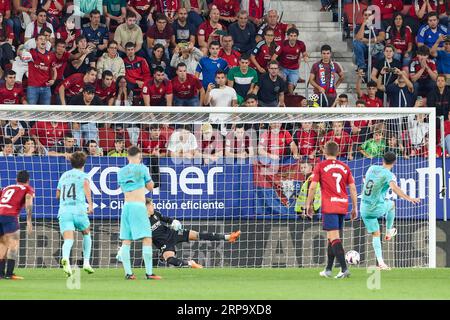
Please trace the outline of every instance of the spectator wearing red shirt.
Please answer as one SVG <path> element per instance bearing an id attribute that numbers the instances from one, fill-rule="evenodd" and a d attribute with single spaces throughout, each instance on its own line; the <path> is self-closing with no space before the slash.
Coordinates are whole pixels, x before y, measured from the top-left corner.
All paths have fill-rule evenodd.
<path id="1" fill-rule="evenodd" d="M 344 126 L 342 121 L 335 121 L 332 125 L 333 129 L 326 134 L 322 139 L 321 146 L 322 152 L 325 145 L 328 141 L 333 141 L 337 143 L 339 147 L 338 157 L 345 157 L 349 160 L 353 160 L 353 156 L 351 151 L 352 149 L 352 141 L 348 133 L 343 130 Z"/>
<path id="2" fill-rule="evenodd" d="M 62 40 L 66 43 L 66 47 L 69 52 L 71 52 L 76 49 L 75 40 L 76 39 L 81 36 L 81 30 L 75 28 L 75 23 L 74 19 L 68 18 L 64 21 L 64 25 L 63 25 L 57 29 L 56 34 L 56 39 L 58 40 Z"/>
<path id="3" fill-rule="evenodd" d="M 365 94 L 361 89 L 362 75 L 361 71 L 357 76 L 356 87 L 356 92 L 358 96 L 358 99 L 365 101 L 366 107 L 383 107 L 383 101 L 379 98 L 377 96 L 378 89 L 376 88 L 378 87 L 376 82 L 372 80 L 368 82 L 367 87 L 367 94 Z"/>
<path id="4" fill-rule="evenodd" d="M 135 43 L 128 42 L 125 46 L 127 56 L 123 59 L 125 66 L 125 76 L 128 83 L 128 88 L 131 90 L 136 90 L 139 94 L 142 90 L 144 84 L 149 82 L 151 78 L 150 71 L 147 61 L 143 57 L 136 56 L 135 51 Z"/>
<path id="5" fill-rule="evenodd" d="M 315 130 L 313 130 L 313 122 L 303 122 L 300 129 L 296 131 L 295 136 L 296 145 L 298 145 L 299 151 L 299 155 L 307 157 L 312 160 L 315 159 L 317 151 L 317 144 L 318 136 Z"/>
<path id="6" fill-rule="evenodd" d="M 149 57 L 151 57 L 153 49 L 155 44 L 159 43 L 163 45 L 165 49 L 166 58 L 169 59 L 169 48 L 172 44 L 172 46 L 176 46 L 175 37 L 171 24 L 168 23 L 167 17 L 163 14 L 158 14 L 156 18 L 156 23 L 148 29 L 146 36 L 147 36 L 147 52 Z"/>
<path id="7" fill-rule="evenodd" d="M 331 56 L 331 48 L 328 44 L 321 47 L 321 53 L 322 59 L 311 67 L 309 82 L 314 88 L 314 93 L 321 95 L 319 101 L 321 107 L 327 107 L 332 105 L 337 95 L 337 89 L 344 79 L 344 73 L 339 63 L 332 61 Z M 336 81 L 336 75 L 340 78 Z"/>
<path id="8" fill-rule="evenodd" d="M 178 9 L 180 6 L 180 1 L 178 0 L 153 0 L 153 4 L 155 7 L 155 12 L 158 12 L 166 16 L 171 25 L 174 21 L 176 17 L 176 13 Z"/>
<path id="9" fill-rule="evenodd" d="M 289 147 L 294 159 L 298 159 L 298 149 L 289 132 L 281 128 L 281 123 L 271 123 L 268 130 L 261 134 L 259 143 L 258 148 L 258 153 L 262 161 L 271 163 L 276 162 L 282 161 L 284 156 L 286 156 L 287 147 Z"/>
<path id="10" fill-rule="evenodd" d="M 237 15 L 240 10 L 240 5 L 238 0 L 214 0 L 213 2 L 213 6 L 216 6 L 220 13 L 220 20 L 222 24 L 223 25 L 228 28 L 228 26 L 232 23 L 237 21 Z"/>
<path id="11" fill-rule="evenodd" d="M 21 84 L 16 83 L 16 72 L 12 70 L 5 71 L 5 82 L 0 85 L 0 104 L 27 104 L 22 86 Z"/>
<path id="12" fill-rule="evenodd" d="M 61 19 L 63 15 L 63 11 L 65 4 L 65 0 L 43 0 L 42 2 L 41 0 L 42 5 L 41 7 L 45 10 L 47 11 L 47 18 L 52 25 L 55 30 L 58 25 L 60 25 Z"/>
<path id="13" fill-rule="evenodd" d="M 200 143 L 202 157 L 205 165 L 216 162 L 220 158 L 222 158 L 223 154 L 223 140 L 222 136 L 218 131 L 213 129 L 212 125 L 208 123 L 204 123 L 201 127 L 201 137 L 196 138 Z"/>
<path id="14" fill-rule="evenodd" d="M 172 85 L 170 81 L 165 79 L 164 69 L 161 66 L 155 67 L 154 78 L 148 82 L 148 84 L 144 85 L 142 92 L 143 100 L 145 106 L 172 106 L 173 96 Z"/>
<path id="15" fill-rule="evenodd" d="M 31 59 L 28 63 L 28 71 L 30 76 L 28 80 L 27 95 L 27 100 L 29 104 L 34 104 L 51 105 L 51 91 L 50 87 L 54 84 L 57 76 L 57 71 L 52 65 L 53 61 L 49 52 L 45 49 L 46 43 L 46 36 L 41 34 L 36 37 L 37 48 L 30 50 Z"/>
<path id="16" fill-rule="evenodd" d="M 241 54 L 237 51 L 233 49 L 234 42 L 232 36 L 230 35 L 224 35 L 222 38 L 222 44 L 221 42 L 222 47 L 219 52 L 219 57 L 220 57 L 225 60 L 228 64 L 228 68 L 231 69 L 231 68 L 239 65 L 239 59 Z"/>
<path id="17" fill-rule="evenodd" d="M 279 22 L 279 18 L 278 14 L 276 10 L 269 10 L 267 17 L 268 22 L 262 25 L 259 30 L 256 37 L 256 42 L 263 40 L 262 36 L 263 36 L 265 29 L 269 28 L 274 30 L 274 41 L 278 46 L 282 44 L 286 39 L 286 31 L 291 28 L 296 26 L 295 25 Z"/>
<path id="18" fill-rule="evenodd" d="M 246 133 L 245 128 L 245 124 L 241 123 L 237 123 L 233 131 L 229 132 L 226 137 L 225 144 L 225 157 L 240 159 L 244 159 L 253 157 L 255 153 L 255 149 L 252 142 L 256 141 L 256 136 L 254 140 Z"/>
<path id="19" fill-rule="evenodd" d="M 52 147 L 70 131 L 68 124 L 64 122 L 53 122 L 37 121 L 30 130 L 29 134 L 36 144 L 37 148 L 43 147 L 47 148 Z"/>
<path id="20" fill-rule="evenodd" d="M 200 48 L 204 53 L 204 55 L 207 55 L 209 45 L 213 41 L 220 41 L 221 36 L 220 33 L 223 33 L 225 28 L 219 21 L 220 17 L 220 11 L 216 8 L 212 8 L 209 14 L 210 19 L 202 23 L 199 27 L 197 33 L 197 42 Z"/>
<path id="21" fill-rule="evenodd" d="M 107 105 L 112 106 L 114 102 L 116 94 L 116 84 L 113 78 L 113 74 L 110 70 L 106 70 L 102 73 L 102 77 L 101 79 L 97 79 L 95 86 L 95 93 L 102 101 L 105 105 Z"/>
<path id="22" fill-rule="evenodd" d="M 403 14 L 397 13 L 394 17 L 393 23 L 387 27 L 386 32 L 386 45 L 393 45 L 395 49 L 394 59 L 402 62 L 403 66 L 409 66 L 411 59 L 413 46 L 412 31 L 410 27 L 405 24 Z"/>
<path id="23" fill-rule="evenodd" d="M 203 104 L 205 93 L 205 91 L 200 80 L 192 75 L 187 73 L 187 67 L 185 63 L 178 63 L 176 71 L 176 76 L 171 80 L 174 98 L 174 106 L 200 106 Z M 199 97 L 199 91 L 200 93 L 200 100 Z"/>
<path id="24" fill-rule="evenodd" d="M 380 9 L 381 17 L 382 21 L 385 25 L 385 27 L 390 23 L 393 17 L 394 13 L 402 11 L 403 7 L 403 3 L 402 0 L 373 0 L 372 5 L 378 6 Z"/>
<path id="25" fill-rule="evenodd" d="M 157 157 L 165 157 L 167 154 L 167 145 L 168 141 L 165 136 L 161 134 L 161 132 L 159 124 L 152 124 L 149 128 L 149 132 L 145 131 L 141 131 L 138 139 L 138 143 L 141 147 L 143 154 L 152 156 Z"/>
<path id="26" fill-rule="evenodd" d="M 68 63 L 70 57 L 70 53 L 66 51 L 66 44 L 64 40 L 60 39 L 58 39 L 55 43 L 55 51 L 51 53 L 53 62 L 52 63 L 52 67 L 56 69 L 57 73 L 57 75 L 55 83 L 53 86 L 52 90 L 53 90 L 61 83 L 63 79 L 64 71 Z"/>
<path id="27" fill-rule="evenodd" d="M 152 17 L 150 11 L 152 8 L 152 4 L 153 0 L 128 0 L 127 10 L 134 12 L 136 15 L 137 20 L 140 27 L 143 33 L 146 33 L 152 22 L 153 22 Z"/>
<path id="28" fill-rule="evenodd" d="M 9 0 L 0 0 L 0 13 L 3 17 L 5 21 L 11 18 L 11 1 Z M 9 26 L 12 28 L 12 25 Z"/>
<path id="29" fill-rule="evenodd" d="M 414 90 L 418 96 L 427 96 L 428 93 L 432 91 L 435 85 L 436 81 L 438 75 L 436 69 L 436 65 L 433 60 L 429 59 L 430 49 L 425 46 L 420 46 L 417 51 L 417 55 L 411 62 L 409 68 L 410 78 L 414 85 Z"/>
<path id="30" fill-rule="evenodd" d="M 298 41 L 298 37 L 299 31 L 295 28 L 290 28 L 287 32 L 288 36 L 288 40 L 284 41 L 281 46 L 278 47 L 276 52 L 272 59 L 275 60 L 279 58 L 281 69 L 282 74 L 284 74 L 285 79 L 288 83 L 288 90 L 289 94 L 293 94 L 295 88 L 300 77 L 299 73 L 300 63 L 300 59 L 303 58 L 306 63 L 308 59 L 308 55 L 306 52 L 306 47 L 303 41 Z"/>
<path id="31" fill-rule="evenodd" d="M 267 66 L 278 49 L 278 48 L 274 41 L 273 42 L 274 36 L 274 31 L 268 27 L 264 32 L 264 40 L 258 42 L 250 57 L 251 65 L 253 67 L 258 71 L 259 75 L 263 74 L 267 72 Z"/>
<path id="32" fill-rule="evenodd" d="M 66 105 L 68 100 L 69 100 L 76 95 L 82 92 L 84 87 L 88 84 L 94 85 L 97 78 L 97 71 L 95 68 L 89 67 L 85 74 L 80 73 L 76 73 L 70 76 L 63 81 L 57 89 L 60 101 L 59 100 L 58 104 Z"/>
<path id="33" fill-rule="evenodd" d="M 267 13 L 267 12 L 270 8 L 270 0 L 241 0 L 241 10 L 246 10 L 249 14 L 249 20 L 255 24 L 256 26 L 260 26 L 264 21 L 264 17 Z"/>

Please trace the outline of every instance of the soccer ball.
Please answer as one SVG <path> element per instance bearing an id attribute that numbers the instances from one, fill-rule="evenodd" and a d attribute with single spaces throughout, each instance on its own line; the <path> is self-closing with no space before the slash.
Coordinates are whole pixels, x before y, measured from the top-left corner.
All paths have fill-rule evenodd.
<path id="1" fill-rule="evenodd" d="M 346 253 L 345 258 L 347 263 L 353 265 L 359 264 L 360 260 L 360 255 L 357 251 L 353 250 L 351 250 Z"/>

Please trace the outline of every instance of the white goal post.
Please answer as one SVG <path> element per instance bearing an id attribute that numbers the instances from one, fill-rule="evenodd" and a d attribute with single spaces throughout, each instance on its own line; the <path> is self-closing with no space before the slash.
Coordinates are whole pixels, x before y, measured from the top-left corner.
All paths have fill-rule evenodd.
<path id="1" fill-rule="evenodd" d="M 217 244 L 191 243 L 180 245 L 180 256 L 195 258 L 207 267 L 322 267 L 326 248 L 319 220 L 308 221 L 293 212 L 302 183 L 293 173 L 277 172 L 263 183 L 273 184 L 273 188 L 265 186 L 263 190 L 281 198 L 268 200 L 255 178 L 259 159 L 259 145 L 264 138 L 258 130 L 263 130 L 262 124 L 282 123 L 293 136 L 300 124 L 309 123 L 323 127 L 335 122 L 349 123 L 364 120 L 382 124 L 386 137 L 399 134 L 403 125 L 409 131 L 408 116 L 424 115 L 427 119 L 427 156 L 413 156 L 401 160 L 397 170 L 406 191 L 423 196 L 417 209 L 403 203 L 399 208 L 399 231 L 405 231 L 396 243 L 384 244 L 388 257 L 384 260 L 396 267 L 436 267 L 436 137 L 436 108 L 288 108 L 161 107 L 74 106 L 0 105 L 0 120 L 16 120 L 28 122 L 47 121 L 72 123 L 94 123 L 99 128 L 106 124 L 123 124 L 140 130 L 153 124 L 164 124 L 177 130 L 187 124 L 201 132 L 202 124 L 209 123 L 222 137 L 225 148 L 227 134 L 235 130 L 235 125 L 243 123 L 250 132 L 258 125 L 255 135 L 248 138 L 255 141 L 255 154 L 244 162 L 225 163 L 218 168 L 213 161 L 205 162 L 193 160 L 187 165 L 175 163 L 173 168 L 164 161 L 159 175 L 171 184 L 163 188 L 163 183 L 153 195 L 163 214 L 177 217 L 185 227 L 211 232 L 224 233 L 240 228 L 243 236 L 234 244 L 225 243 Z M 26 169 L 31 171 L 31 184 L 44 199 L 36 199 L 35 212 L 35 233 L 28 237 L 23 229 L 19 265 L 27 267 L 57 267 L 61 240 L 58 233 L 57 202 L 53 200 L 54 190 L 49 189 L 69 166 L 64 157 L 49 157 L 45 154 L 38 157 L 1 157 L 0 162 L 0 188 L 14 180 L 17 170 Z M 102 219 L 92 219 L 94 266 L 109 267 L 121 266 L 114 259 L 118 244 L 118 218 L 123 196 L 115 188 L 115 168 L 124 164 L 126 160 L 115 157 L 108 160 L 94 159 L 87 163 L 87 170 L 96 181 L 92 186 L 96 207 L 94 215 L 98 212 Z M 372 265 L 375 260 L 362 223 L 359 219 L 353 222 L 347 221 L 344 233 L 344 246 L 346 250 L 355 249 L 361 253 L 363 265 Z M 359 195 L 365 171 L 371 164 L 379 163 L 379 158 L 365 158 L 355 149 L 360 158 L 349 160 L 355 168 Z M 305 157 L 298 160 L 291 158 L 289 164 L 319 161 L 319 155 L 314 159 Z M 409 174 L 421 176 L 418 190 Z M 82 257 L 79 245 L 74 250 L 74 259 Z M 140 255 L 136 254 L 133 265 L 141 265 Z M 397 121 L 397 126 L 384 125 Z M 270 213 L 264 210 L 272 205 Z"/>

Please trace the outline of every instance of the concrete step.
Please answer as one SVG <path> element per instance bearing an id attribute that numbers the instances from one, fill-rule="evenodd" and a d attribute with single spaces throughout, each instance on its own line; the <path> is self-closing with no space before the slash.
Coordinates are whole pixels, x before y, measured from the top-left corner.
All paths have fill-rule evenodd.
<path id="1" fill-rule="evenodd" d="M 300 28 L 320 28 L 324 27 L 329 28 L 338 27 L 336 22 L 321 22 L 319 21 L 303 22 L 302 17 L 299 17 L 300 21 L 296 23 L 296 26 Z"/>
<path id="2" fill-rule="evenodd" d="M 284 22 L 291 23 L 295 23 L 296 21 L 309 22 L 333 22 L 333 17 L 331 12 L 320 12 L 308 11 L 304 11 L 299 8 L 298 10 L 288 11 L 284 11 L 283 20 Z"/>
<path id="3" fill-rule="evenodd" d="M 342 33 L 338 31 L 335 31 L 331 32 L 305 32 L 300 35 L 299 36 L 302 41 L 316 40 L 317 41 L 332 41 L 341 40 L 342 34 Z"/>
<path id="4" fill-rule="evenodd" d="M 351 59 L 353 55 L 351 51 L 334 51 L 333 53 L 333 57 L 337 59 Z M 321 58 L 321 54 L 320 51 L 311 51 L 311 50 L 307 48 L 310 58 L 316 59 L 320 59 Z"/>
<path id="5" fill-rule="evenodd" d="M 321 41 L 313 40 L 306 40 L 305 42 L 304 40 L 308 52 L 312 52 L 319 51 L 319 53 L 322 46 L 322 45 L 327 44 L 331 46 L 333 52 L 337 53 L 340 52 L 347 52 L 349 49 L 346 43 L 341 41 L 335 40 L 325 40 Z"/>

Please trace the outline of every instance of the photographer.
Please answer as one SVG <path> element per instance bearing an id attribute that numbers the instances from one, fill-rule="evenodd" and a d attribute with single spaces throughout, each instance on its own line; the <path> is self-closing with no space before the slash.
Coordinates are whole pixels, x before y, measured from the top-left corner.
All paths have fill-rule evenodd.
<path id="1" fill-rule="evenodd" d="M 400 61 L 394 59 L 395 52 L 395 48 L 391 45 L 387 45 L 384 49 L 384 58 L 380 60 L 376 63 L 372 69 L 371 74 L 371 79 L 376 82 L 380 72 L 384 68 L 386 68 L 386 73 L 384 74 L 382 83 L 386 86 L 392 83 L 397 79 L 397 75 L 394 73 L 395 69 L 402 69 L 402 65 Z"/>
<path id="2" fill-rule="evenodd" d="M 388 106 L 391 107 L 414 107 L 416 98 L 414 92 L 414 88 L 413 83 L 409 79 L 407 73 L 395 67 L 394 73 L 397 77 L 397 80 L 390 84 L 386 86 L 382 83 L 382 78 L 386 72 L 386 68 L 383 68 L 380 73 L 380 75 L 377 79 L 377 84 L 378 90 L 385 92 L 387 94 Z"/>

